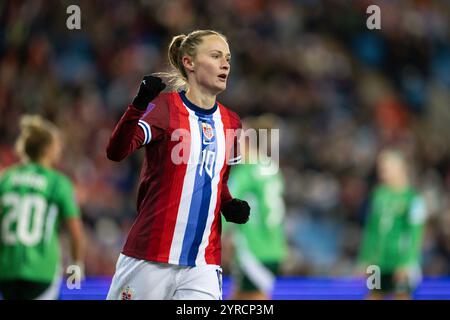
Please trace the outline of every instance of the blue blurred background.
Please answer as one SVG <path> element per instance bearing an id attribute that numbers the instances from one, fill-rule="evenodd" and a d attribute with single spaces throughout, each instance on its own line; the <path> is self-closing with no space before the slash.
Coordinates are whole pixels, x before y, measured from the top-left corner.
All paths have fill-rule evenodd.
<path id="1" fill-rule="evenodd" d="M 364 280 L 352 277 L 312 277 L 284 276 L 277 279 L 271 299 L 276 300 L 363 300 L 369 292 L 367 288 Z M 91 277 L 80 283 L 80 289 L 70 289 L 63 280 L 59 300 L 104 300 L 107 295 L 111 281 L 111 277 Z M 422 283 L 417 287 L 412 296 L 416 300 L 450 300 L 450 277 L 426 277 Z M 223 299 L 227 301 L 230 297 L 233 286 L 233 280 L 229 277 L 224 277 L 223 282 Z"/>

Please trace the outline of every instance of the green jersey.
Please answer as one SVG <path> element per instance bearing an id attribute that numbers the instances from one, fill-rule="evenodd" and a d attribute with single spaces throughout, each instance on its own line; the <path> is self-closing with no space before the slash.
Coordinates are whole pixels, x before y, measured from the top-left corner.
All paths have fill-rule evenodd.
<path id="1" fill-rule="evenodd" d="M 73 186 L 69 179 L 57 172 L 34 163 L 14 166 L 0 175 L 0 280 L 10 280 L 19 279 L 43 282 L 52 282 L 60 262 L 60 254 L 58 228 L 62 218 L 75 217 L 79 216 L 79 210 L 74 199 Z"/>
<path id="2" fill-rule="evenodd" d="M 284 184 L 283 178 L 280 172 L 273 175 L 263 175 L 261 165 L 243 164 L 233 168 L 230 174 L 229 184 L 232 195 L 237 198 L 245 200 L 249 203 L 251 210 L 250 218 L 247 223 L 241 225 L 224 222 L 223 224 L 225 232 L 228 228 L 234 228 L 234 236 L 238 256 L 240 250 L 244 250 L 262 262 L 281 262 L 287 255 L 288 248 L 284 231 L 283 220 L 285 213 L 285 209 L 284 202 L 282 197 Z"/>
<path id="3" fill-rule="evenodd" d="M 366 265 L 371 264 L 379 266 L 382 273 L 392 273 L 398 268 L 402 268 L 416 266 L 420 265 L 420 259 L 422 236 L 426 214 L 424 202 L 417 192 L 410 188 L 402 190 L 395 190 L 387 186 L 378 186 L 371 195 L 370 209 L 363 236 L 363 241 L 359 259 L 360 263 Z"/>

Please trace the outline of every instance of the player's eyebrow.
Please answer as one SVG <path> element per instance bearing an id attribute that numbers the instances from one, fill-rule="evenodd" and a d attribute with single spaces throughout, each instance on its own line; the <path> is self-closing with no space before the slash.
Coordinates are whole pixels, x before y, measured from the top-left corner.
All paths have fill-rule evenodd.
<path id="1" fill-rule="evenodd" d="M 222 54 L 222 55 L 224 54 L 221 50 L 215 49 L 211 50 L 210 49 L 210 53 L 216 52 Z M 231 53 L 228 53 L 224 55 L 227 57 L 231 57 Z"/>

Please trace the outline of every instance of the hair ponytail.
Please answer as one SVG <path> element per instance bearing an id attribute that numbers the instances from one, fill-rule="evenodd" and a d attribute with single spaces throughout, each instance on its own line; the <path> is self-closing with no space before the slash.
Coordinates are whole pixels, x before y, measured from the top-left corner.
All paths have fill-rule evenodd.
<path id="1" fill-rule="evenodd" d="M 26 160 L 37 161 L 44 155 L 48 147 L 53 143 L 55 135 L 59 132 L 56 127 L 50 122 L 37 115 L 23 115 L 20 120 L 20 125 L 21 131 L 16 143 L 16 150 L 22 159 Z"/>
<path id="2" fill-rule="evenodd" d="M 182 44 L 182 43 L 187 37 L 187 36 L 183 34 L 173 37 L 168 50 L 168 57 L 169 61 L 172 66 L 173 67 L 180 72 L 183 77 L 187 80 L 187 76 L 185 71 L 182 65 L 180 52 L 181 52 L 180 48 Z"/>

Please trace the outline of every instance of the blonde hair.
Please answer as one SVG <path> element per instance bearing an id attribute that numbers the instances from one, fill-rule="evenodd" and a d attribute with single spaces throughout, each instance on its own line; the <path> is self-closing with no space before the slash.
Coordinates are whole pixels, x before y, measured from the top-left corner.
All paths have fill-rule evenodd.
<path id="1" fill-rule="evenodd" d="M 406 157 L 406 155 L 402 150 L 391 147 L 386 147 L 386 148 L 380 151 L 379 155 L 380 159 L 385 160 L 391 159 L 401 164 L 405 169 L 408 168 L 408 160 Z"/>
<path id="2" fill-rule="evenodd" d="M 59 131 L 55 125 L 38 115 L 23 115 L 20 120 L 20 125 L 21 131 L 16 143 L 16 150 L 21 158 L 24 160 L 34 161 L 39 161 L 45 153 L 48 147 L 54 142 L 55 138 L 59 133 Z"/>
<path id="3" fill-rule="evenodd" d="M 202 43 L 203 37 L 213 35 L 219 36 L 220 37 L 227 41 L 226 37 L 222 34 L 216 31 L 210 30 L 196 30 L 186 35 L 182 34 L 173 37 L 168 49 L 168 60 L 173 70 L 168 72 L 162 72 L 155 74 L 164 78 L 165 78 L 165 83 L 175 90 L 179 90 L 187 87 L 188 76 L 182 62 L 182 56 L 187 55 L 194 58 L 196 54 L 197 46 Z"/>

